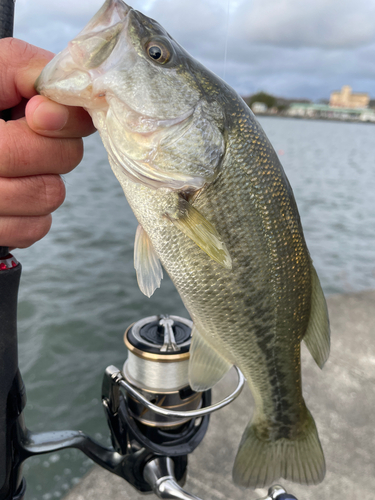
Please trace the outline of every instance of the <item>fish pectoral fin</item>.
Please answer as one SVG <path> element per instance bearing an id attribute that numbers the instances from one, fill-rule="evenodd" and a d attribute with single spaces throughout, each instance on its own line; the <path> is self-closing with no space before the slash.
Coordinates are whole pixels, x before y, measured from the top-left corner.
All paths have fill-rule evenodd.
<path id="1" fill-rule="evenodd" d="M 328 313 L 326 302 L 318 276 L 312 264 L 311 265 L 311 272 L 312 294 L 311 311 L 308 326 L 305 335 L 303 339 L 313 358 L 319 367 L 322 369 L 329 356 L 330 348 L 330 329 Z"/>
<path id="2" fill-rule="evenodd" d="M 189 382 L 192 389 L 196 391 L 204 391 L 214 386 L 229 370 L 233 365 L 226 360 L 206 342 L 195 327 L 193 327 L 192 336 L 192 341 L 190 349 L 190 355 L 188 371 L 189 373 Z"/>
<path id="3" fill-rule="evenodd" d="M 141 291 L 144 294 L 148 297 L 151 297 L 156 288 L 160 288 L 161 281 L 163 277 L 163 270 L 159 259 L 156 254 L 150 239 L 141 225 L 138 225 L 135 238 L 134 253 L 134 267 L 136 271 L 138 284 Z"/>
<path id="4" fill-rule="evenodd" d="M 178 229 L 193 241 L 212 259 L 228 269 L 232 269 L 232 261 L 227 248 L 221 237 L 215 228 L 200 212 L 184 199 L 180 197 L 178 211 L 169 210 L 165 214 L 168 218 Z"/>

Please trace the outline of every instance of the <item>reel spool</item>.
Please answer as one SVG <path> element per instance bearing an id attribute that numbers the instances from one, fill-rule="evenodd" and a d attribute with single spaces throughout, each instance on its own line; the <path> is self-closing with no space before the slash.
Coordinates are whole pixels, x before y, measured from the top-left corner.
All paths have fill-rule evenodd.
<path id="1" fill-rule="evenodd" d="M 192 321 L 177 316 L 162 315 L 147 317 L 130 326 L 125 332 L 124 341 L 129 353 L 123 368 L 124 379 L 153 405 L 167 409 L 183 411 L 196 410 L 202 406 L 202 393 L 193 391 L 189 386 L 188 375 L 189 350 L 191 342 Z M 146 407 L 136 398 L 131 394 L 127 393 L 127 403 L 130 414 L 139 422 L 148 426 L 164 428 L 171 428 L 179 426 L 189 421 L 192 417 L 177 417 L 160 415 Z"/>
<path id="2" fill-rule="evenodd" d="M 125 389 L 127 396 L 127 404 L 133 408 L 133 416 L 141 423 L 143 419 L 146 425 L 159 427 L 164 425 L 168 427 L 181 424 L 193 418 L 204 417 L 226 406 L 239 396 L 245 384 L 245 379 L 241 371 L 234 365 L 238 378 L 237 387 L 231 394 L 215 404 L 210 405 L 211 395 L 211 390 L 200 393 L 194 393 L 188 383 L 188 364 L 189 354 L 185 349 L 189 347 L 191 342 L 191 336 L 182 336 L 183 340 L 180 345 L 175 341 L 178 334 L 179 323 L 191 329 L 193 325 L 191 321 L 175 316 L 153 316 L 139 321 L 130 327 L 125 334 L 125 343 L 129 350 L 129 359 L 124 363 L 123 374 L 119 375 L 119 370 L 112 366 L 106 369 L 116 374 L 116 383 Z M 154 412 L 156 416 L 149 414 L 145 417 L 147 410 Z M 186 420 L 175 421 L 175 417 Z M 159 419 L 160 415 L 168 419 Z M 152 331 L 151 337 L 146 333 Z M 202 401 L 198 400 L 201 393 Z"/>

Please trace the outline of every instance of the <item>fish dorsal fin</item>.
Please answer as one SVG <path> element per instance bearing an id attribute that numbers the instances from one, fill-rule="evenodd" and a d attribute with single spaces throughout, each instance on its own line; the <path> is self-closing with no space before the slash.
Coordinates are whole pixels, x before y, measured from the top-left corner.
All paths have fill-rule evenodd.
<path id="1" fill-rule="evenodd" d="M 328 314 L 326 302 L 318 276 L 312 264 L 311 265 L 311 279 L 312 289 L 311 312 L 307 330 L 303 339 L 317 365 L 322 369 L 328 358 L 330 350 L 330 330 Z"/>
<path id="2" fill-rule="evenodd" d="M 177 228 L 196 243 L 208 256 L 223 266 L 228 269 L 232 269 L 232 261 L 226 246 L 221 237 L 215 228 L 200 212 L 184 199 L 180 197 L 178 211 L 167 211 L 166 215 Z"/>
<path id="3" fill-rule="evenodd" d="M 203 391 L 212 387 L 228 372 L 232 365 L 213 349 L 203 338 L 195 327 L 193 327 L 192 336 L 192 341 L 190 349 L 189 372 L 189 383 L 193 390 L 198 391 Z"/>
<path id="4" fill-rule="evenodd" d="M 134 251 L 134 267 L 136 270 L 138 284 L 141 291 L 144 294 L 148 297 L 151 297 L 156 288 L 160 288 L 161 281 L 163 277 L 162 267 L 159 259 L 156 254 L 150 239 L 141 225 L 138 225 L 135 238 Z"/>

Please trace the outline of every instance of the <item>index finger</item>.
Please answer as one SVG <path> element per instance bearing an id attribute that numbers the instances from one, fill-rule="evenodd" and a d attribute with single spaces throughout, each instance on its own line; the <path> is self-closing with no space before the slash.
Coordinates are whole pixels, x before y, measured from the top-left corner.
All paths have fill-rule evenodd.
<path id="1" fill-rule="evenodd" d="M 29 99 L 37 93 L 34 87 L 35 81 L 46 64 L 53 58 L 54 54 L 48 51 L 36 47 L 20 40 L 12 38 L 7 38 L 0 41 L 0 110 L 8 109 L 15 106 L 24 98 Z"/>

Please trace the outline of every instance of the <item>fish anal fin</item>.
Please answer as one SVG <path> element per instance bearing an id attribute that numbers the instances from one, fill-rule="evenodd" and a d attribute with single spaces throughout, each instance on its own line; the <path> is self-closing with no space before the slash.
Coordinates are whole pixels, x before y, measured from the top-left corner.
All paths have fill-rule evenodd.
<path id="1" fill-rule="evenodd" d="M 228 269 L 232 269 L 232 261 L 227 248 L 221 237 L 214 226 L 194 207 L 189 202 L 182 198 L 180 198 L 178 211 L 167 211 L 165 214 L 172 223 L 182 232 L 192 240 L 212 259 Z"/>
<path id="2" fill-rule="evenodd" d="M 195 327 L 193 327 L 192 340 L 190 349 L 189 372 L 189 383 L 193 390 L 198 391 L 203 391 L 212 387 L 228 372 L 232 365 L 211 347 L 203 338 Z"/>
<path id="3" fill-rule="evenodd" d="M 136 271 L 138 284 L 142 293 L 149 297 L 154 293 L 155 289 L 160 287 L 163 276 L 162 266 L 159 259 L 156 254 L 151 241 L 141 225 L 139 225 L 136 232 L 134 248 L 134 267 Z"/>
<path id="4" fill-rule="evenodd" d="M 311 272 L 312 294 L 310 319 L 308 325 L 305 335 L 303 339 L 313 358 L 319 367 L 322 369 L 329 356 L 330 348 L 330 330 L 328 312 L 326 302 L 320 283 L 318 276 L 312 264 L 311 265 Z"/>

